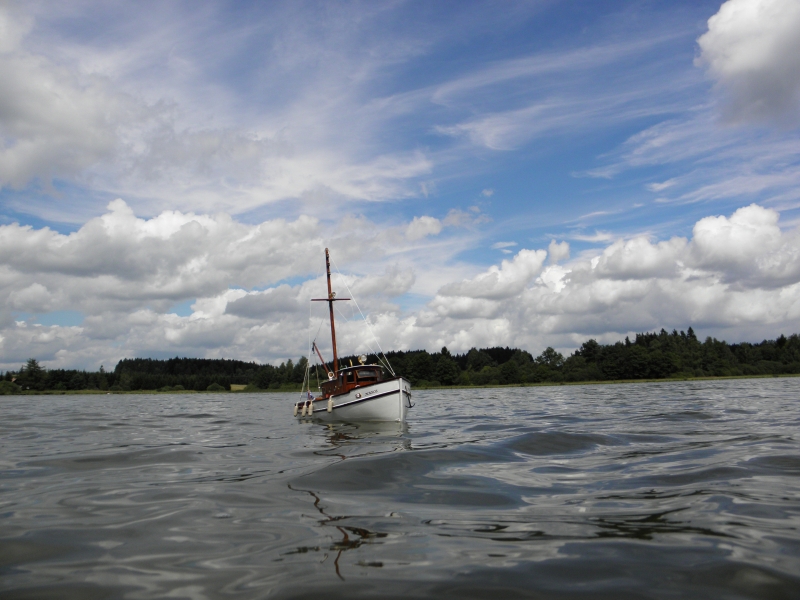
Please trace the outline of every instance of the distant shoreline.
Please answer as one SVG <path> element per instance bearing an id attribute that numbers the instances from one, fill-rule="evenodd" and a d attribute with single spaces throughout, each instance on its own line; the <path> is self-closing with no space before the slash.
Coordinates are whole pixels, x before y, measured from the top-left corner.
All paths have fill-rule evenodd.
<path id="1" fill-rule="evenodd" d="M 391 351 L 381 356 L 367 355 L 368 364 L 383 364 L 388 373 L 400 373 L 418 389 L 437 388 L 503 387 L 537 385 L 583 385 L 671 380 L 694 380 L 800 374 L 800 335 L 794 334 L 756 343 L 731 344 L 709 337 L 702 343 L 690 326 L 686 331 L 637 333 L 634 339 L 603 345 L 592 339 L 586 341 L 567 358 L 550 346 L 535 358 L 525 350 L 507 347 L 471 348 L 467 353 L 453 354 L 445 347 L 434 353 L 423 350 Z M 176 358 L 167 359 L 137 358 L 120 360 L 112 371 L 89 372 L 72 369 L 46 369 L 33 357 L 17 371 L 5 371 L 0 382 L 0 394 L 14 394 L 24 390 L 85 393 L 137 391 L 174 392 L 188 390 L 218 392 L 295 391 L 320 373 L 303 356 L 295 363 L 290 359 L 278 366 L 231 359 Z M 361 356 L 339 356 L 339 365 L 354 364 Z M 323 379 L 334 367 L 324 366 Z"/>
<path id="2" fill-rule="evenodd" d="M 647 379 L 612 380 L 581 381 L 575 382 L 550 382 L 486 385 L 475 385 L 465 386 L 461 385 L 445 386 L 414 386 L 416 390 L 486 389 L 500 389 L 534 387 L 549 387 L 595 385 L 630 384 L 644 383 L 702 381 L 763 379 L 782 378 L 799 378 L 800 374 L 768 374 L 760 375 L 712 376 Z M 267 389 L 215 392 L 190 390 L 159 391 L 155 390 L 110 391 L 104 390 L 47 390 L 41 391 L 25 390 L 13 395 L 39 396 L 44 395 L 164 395 L 187 394 L 259 394 L 298 393 L 302 391 L 299 387 L 295 389 Z"/>

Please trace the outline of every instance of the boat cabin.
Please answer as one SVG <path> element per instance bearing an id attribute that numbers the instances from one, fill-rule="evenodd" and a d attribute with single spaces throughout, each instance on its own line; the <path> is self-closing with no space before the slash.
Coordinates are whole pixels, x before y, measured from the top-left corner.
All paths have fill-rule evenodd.
<path id="1" fill-rule="evenodd" d="M 336 377 L 321 384 L 320 388 L 325 398 L 336 395 L 348 392 L 353 389 L 379 382 L 383 379 L 381 366 L 377 365 L 359 365 L 340 369 Z"/>

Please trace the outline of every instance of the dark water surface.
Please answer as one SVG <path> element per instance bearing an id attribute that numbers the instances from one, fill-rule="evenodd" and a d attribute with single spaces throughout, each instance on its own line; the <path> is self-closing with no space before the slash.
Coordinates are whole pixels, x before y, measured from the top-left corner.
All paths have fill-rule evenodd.
<path id="1" fill-rule="evenodd" d="M 493 598 L 800 598 L 800 378 L 704 382 L 415 392 L 408 424 L 332 425 L 297 423 L 290 414 L 294 395 L 210 395 L 0 397 L 0 597 L 5 598 Z"/>

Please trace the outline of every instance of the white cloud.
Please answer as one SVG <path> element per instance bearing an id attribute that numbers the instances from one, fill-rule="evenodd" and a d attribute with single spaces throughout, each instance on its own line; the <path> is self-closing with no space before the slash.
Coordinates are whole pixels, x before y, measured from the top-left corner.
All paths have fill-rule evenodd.
<path id="1" fill-rule="evenodd" d="M 57 177 L 73 177 L 99 162 L 114 157 L 122 146 L 120 126 L 123 119 L 130 121 L 141 119 L 144 108 L 125 95 L 111 91 L 108 80 L 98 77 L 81 77 L 67 69 L 50 63 L 45 59 L 19 50 L 0 54 L 0 125 L 0 188 L 7 186 L 20 189 L 36 179 L 48 186 Z"/>
<path id="2" fill-rule="evenodd" d="M 387 228 L 359 217 L 346 216 L 327 225 L 304 215 L 293 221 L 276 218 L 253 226 L 241 223 L 224 214 L 211 215 L 166 211 L 150 219 L 139 218 L 123 200 L 116 200 L 108 204 L 108 211 L 67 236 L 46 228 L 37 229 L 16 224 L 0 226 L 0 334 L 5 338 L 3 354 L 6 368 L 33 353 L 52 366 L 97 358 L 108 363 L 115 357 L 173 349 L 176 353 L 240 355 L 263 360 L 276 356 L 297 341 L 298 319 L 308 318 L 308 298 L 322 294 L 326 285 L 321 278 L 323 247 L 330 247 L 336 260 L 343 265 L 362 265 L 367 272 L 357 277 L 338 278 L 341 293 L 348 284 L 365 311 L 397 311 L 392 299 L 409 292 L 416 282 L 415 267 L 422 257 L 431 274 L 466 242 L 437 239 L 433 242 L 405 234 L 411 225 L 441 231 L 439 222 L 429 217 Z M 15 315 L 41 314 L 56 310 L 75 310 L 86 316 L 81 328 L 46 327 L 32 324 L 23 330 L 14 325 Z M 167 312 L 174 304 L 191 301 L 191 315 L 183 317 Z M 251 342 L 266 334 L 283 336 L 295 342 Z M 279 283 L 283 278 L 312 278 L 297 287 Z M 392 258 L 379 274 L 374 271 L 389 254 Z M 303 350 L 295 347 L 286 357 Z"/>
<path id="3" fill-rule="evenodd" d="M 552 102 L 542 102 L 518 109 L 474 117 L 452 126 L 437 126 L 436 131 L 441 134 L 454 137 L 466 137 L 473 145 L 485 147 L 492 150 L 513 150 L 536 136 L 562 127 L 574 119 L 575 115 L 566 110 L 563 102 L 550 101 Z"/>
<path id="4" fill-rule="evenodd" d="M 557 265 L 551 265 L 543 270 L 537 281 L 543 283 L 550 290 L 557 293 L 562 291 L 569 281 L 568 276 L 572 271 Z"/>
<path id="5" fill-rule="evenodd" d="M 19 290 L 13 290 L 8 296 L 7 302 L 9 308 L 29 312 L 37 313 L 50 311 L 52 306 L 52 296 L 45 286 L 38 283 L 32 283 L 31 285 Z"/>
<path id="6" fill-rule="evenodd" d="M 22 14 L 17 14 L 13 9 L 14 7 L 10 3 L 0 6 L 0 53 L 7 53 L 16 49 L 32 27 L 34 21 L 29 17 Z"/>
<path id="7" fill-rule="evenodd" d="M 698 39 L 701 50 L 700 62 L 707 65 L 709 72 L 728 93 L 728 112 L 736 120 L 789 119 L 796 121 L 800 114 L 800 15 L 800 4 L 795 0 L 728 0 L 708 22 L 708 31 Z"/>
<path id="8" fill-rule="evenodd" d="M 59 183 L 91 188 L 95 194 L 124 195 L 136 208 L 155 215 L 165 207 L 237 214 L 271 203 L 293 199 L 298 208 L 324 202 L 327 209 L 352 200 L 375 202 L 419 195 L 418 177 L 431 173 L 432 160 L 419 149 L 377 144 L 393 115 L 373 105 L 369 74 L 421 48 L 377 39 L 367 57 L 359 44 L 341 43 L 315 54 L 321 47 L 304 39 L 314 27 L 306 19 L 295 19 L 271 31 L 263 77 L 273 92 L 258 100 L 262 113 L 242 112 L 241 100 L 227 86 L 207 79 L 216 62 L 228 60 L 258 31 L 221 24 L 212 34 L 220 38 L 215 56 L 208 56 L 208 26 L 199 15 L 178 17 L 176 7 L 160 6 L 123 28 L 112 18 L 106 25 L 115 33 L 79 41 L 54 25 L 67 14 L 22 6 L 17 11 L 0 4 L 0 188 L 44 188 L 52 194 Z M 68 222 L 82 222 L 92 205 L 66 207 L 35 194 L 24 203 L 12 203 L 17 210 Z M 349 41 L 341 22 L 327 33 Z M 117 19 L 126 20 L 127 7 L 117 6 L 112 12 Z M 379 9 L 358 15 L 366 19 L 375 18 Z M 358 69 L 364 81 L 352 79 Z M 282 12 L 278 6 L 263 10 Z"/>
<path id="9" fill-rule="evenodd" d="M 660 183 L 652 183 L 647 185 L 646 187 L 649 191 L 656 192 L 660 192 L 674 186 L 677 181 L 675 177 Z"/>
<path id="10" fill-rule="evenodd" d="M 666 165 L 683 170 L 681 175 L 646 187 L 651 191 L 661 194 L 657 202 L 690 203 L 738 199 L 743 198 L 750 201 L 760 198 L 759 203 L 788 206 L 800 199 L 800 162 L 800 142 L 794 131 L 758 130 L 741 127 L 720 127 L 707 107 L 686 118 L 661 122 L 630 137 L 617 151 L 608 156 L 614 161 L 602 170 L 604 176 L 616 176 L 627 170 L 643 167 L 662 167 Z"/>
<path id="11" fill-rule="evenodd" d="M 509 248 L 519 245 L 515 242 L 496 242 L 490 247 L 493 249 L 502 249 Z"/>
<path id="12" fill-rule="evenodd" d="M 167 211 L 150 220 L 138 219 L 122 200 L 110 202 L 108 213 L 87 223 L 75 233 L 63 235 L 46 228 L 37 230 L 16 224 L 0 227 L 0 254 L 5 255 L 4 266 L 17 274 L 17 285 L 34 283 L 39 277 L 48 279 L 48 290 L 62 294 L 62 308 L 77 308 L 94 312 L 95 308 L 112 306 L 123 311 L 150 301 L 163 308 L 165 303 L 217 293 L 228 287 L 227 278 L 233 276 L 238 284 L 250 286 L 273 282 L 309 269 L 312 256 L 320 251 L 319 222 L 306 216 L 292 222 L 278 219 L 255 226 L 241 225 L 226 215 L 211 216 Z"/>
<path id="13" fill-rule="evenodd" d="M 444 225 L 452 227 L 465 227 L 470 228 L 492 220 L 488 215 L 481 213 L 480 208 L 476 206 L 471 206 L 468 212 L 458 209 L 450 209 L 442 222 Z"/>
<path id="14" fill-rule="evenodd" d="M 551 264 L 555 264 L 570 257 L 570 248 L 568 242 L 564 241 L 558 244 L 554 238 L 550 243 L 548 247 L 549 261 Z"/>
<path id="15" fill-rule="evenodd" d="M 675 238 L 653 244 L 645 237 L 637 237 L 629 240 L 618 240 L 603 251 L 601 255 L 591 264 L 597 273 L 608 279 L 625 280 L 632 280 L 671 277 L 676 275 L 678 270 L 678 260 L 683 257 L 682 253 L 686 246 L 686 240 L 682 238 Z"/>
<path id="16" fill-rule="evenodd" d="M 779 287 L 800 281 L 800 237 L 796 231 L 783 234 L 778 226 L 778 212 L 754 204 L 737 210 L 731 217 L 705 217 L 694 226 L 690 264 L 705 270 L 720 272 L 721 280 L 735 287 Z"/>
<path id="17" fill-rule="evenodd" d="M 411 289 L 415 282 L 416 276 L 412 269 L 402 269 L 395 264 L 387 267 L 382 275 L 373 275 L 356 278 L 346 278 L 345 280 L 348 286 L 357 297 L 368 298 L 393 298 L 403 295 Z"/>
<path id="18" fill-rule="evenodd" d="M 683 103 L 677 96 L 693 86 L 694 82 L 682 77 L 654 77 L 652 64 L 645 67 L 636 60 L 652 52 L 656 53 L 673 36 L 651 33 L 629 43 L 602 45 L 564 52 L 558 55 L 535 55 L 494 65 L 487 69 L 442 86 L 434 96 L 434 100 L 445 98 L 454 105 L 456 99 L 472 108 L 460 121 L 436 125 L 434 130 L 442 135 L 469 141 L 472 145 L 498 151 L 511 151 L 545 137 L 583 135 L 588 131 L 675 112 Z M 491 85 L 495 81 L 515 81 L 512 97 L 491 103 L 488 109 L 484 102 L 489 91 L 474 96 L 467 94 Z"/>
<path id="19" fill-rule="evenodd" d="M 499 267 L 493 266 L 487 271 L 470 280 L 444 285 L 439 292 L 445 296 L 461 296 L 471 298 L 480 298 L 495 299 L 506 298 L 520 293 L 530 280 L 540 272 L 547 253 L 542 250 L 531 250 L 523 249 L 511 260 L 503 260 Z"/>
<path id="20" fill-rule="evenodd" d="M 591 336 L 610 343 L 632 332 L 662 328 L 684 328 L 691 325 L 700 331 L 736 340 L 766 337 L 796 331 L 800 308 L 800 228 L 782 231 L 777 227 L 778 213 L 755 205 L 742 208 L 729 217 L 708 217 L 697 222 L 692 239 L 678 238 L 654 242 L 643 236 L 618 241 L 592 256 L 585 254 L 565 265 L 552 265 L 540 270 L 538 277 L 530 277 L 530 271 L 508 268 L 508 261 L 462 283 L 445 285 L 418 317 L 418 325 L 446 340 L 448 348 L 462 350 L 480 342 L 492 345 L 517 345 L 537 352 L 547 345 L 570 348 Z M 498 283 L 500 273 L 504 274 L 502 287 Z"/>
<path id="21" fill-rule="evenodd" d="M 597 68 L 622 57 L 630 50 L 630 46 L 610 45 L 600 48 L 582 48 L 561 54 L 544 54 L 522 57 L 493 63 L 477 71 L 438 86 L 433 96 L 433 101 L 444 104 L 451 104 L 455 100 L 465 96 L 473 96 L 482 89 L 495 87 L 499 83 L 542 76 L 567 71 Z"/>
<path id="22" fill-rule="evenodd" d="M 443 225 L 438 219 L 428 216 L 415 217 L 407 227 L 405 235 L 408 240 L 413 241 L 432 235 L 436 235 L 441 232 Z"/>
<path id="23" fill-rule="evenodd" d="M 114 201 L 107 212 L 70 235 L 15 225 L 0 226 L 0 344 L 4 368 L 14 368 L 33 355 L 49 366 L 108 367 L 125 356 L 176 354 L 264 361 L 296 357 L 306 351 L 306 324 L 310 315 L 313 331 L 324 325 L 326 305 L 307 301 L 324 295 L 323 248 L 327 244 L 346 272 L 360 264 L 361 274 L 335 275 L 334 287 L 342 297 L 351 289 L 385 349 L 441 348 L 464 351 L 475 345 L 519 346 L 537 352 L 549 345 L 566 349 L 592 336 L 609 342 L 636 330 L 693 326 L 697 330 L 738 340 L 796 331 L 800 310 L 800 225 L 781 230 L 777 211 L 750 204 L 729 215 L 700 218 L 690 239 L 678 237 L 659 241 L 642 236 L 621 240 L 568 261 L 564 242 L 551 244 L 549 255 L 561 253 L 560 264 L 545 265 L 547 250 L 522 249 L 513 257 L 467 277 L 454 256 L 473 245 L 471 232 L 457 244 L 448 246 L 445 239 L 408 241 L 405 234 L 408 224 L 388 228 L 359 218 L 344 219 L 328 227 L 308 217 L 244 225 L 223 214 L 211 216 L 170 211 L 148 220 L 136 217 L 124 202 Z M 345 351 L 367 351 L 373 343 L 353 302 L 337 303 L 340 343 Z M 18 314 L 56 310 L 78 310 L 86 316 L 80 327 L 45 326 L 19 320 Z M 404 312 L 400 307 L 405 294 L 431 289 L 438 290 L 422 308 Z M 192 299 L 191 314 L 182 316 L 167 312 L 173 304 Z M 281 281 L 300 278 L 300 284 Z M 332 231 L 339 237 L 323 239 Z"/>
<path id="24" fill-rule="evenodd" d="M 577 233 L 570 235 L 571 239 L 587 242 L 596 243 L 613 241 L 616 237 L 613 233 L 604 231 L 595 231 L 595 234 L 583 234 Z"/>

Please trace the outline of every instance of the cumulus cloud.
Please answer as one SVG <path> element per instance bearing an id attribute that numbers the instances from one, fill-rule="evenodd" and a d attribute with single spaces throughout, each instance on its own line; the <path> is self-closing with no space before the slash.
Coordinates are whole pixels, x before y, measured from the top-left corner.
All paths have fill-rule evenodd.
<path id="1" fill-rule="evenodd" d="M 800 114 L 800 4 L 794 0 L 728 0 L 708 22 L 708 31 L 697 40 L 701 50 L 700 63 L 707 66 L 710 74 L 728 94 L 728 110 L 731 117 L 738 120 L 797 120 Z"/>
<path id="2" fill-rule="evenodd" d="M 392 298 L 403 295 L 410 290 L 416 279 L 414 271 L 410 269 L 401 269 L 396 265 L 392 265 L 386 268 L 383 275 L 366 276 L 353 279 L 345 277 L 343 280 L 356 296 L 367 297 L 377 297 Z"/>
<path id="3" fill-rule="evenodd" d="M 462 246 L 449 247 L 447 240 L 428 241 L 405 233 L 421 225 L 429 238 L 442 228 L 435 219 L 423 217 L 392 227 L 382 227 L 361 217 L 344 217 L 330 224 L 303 215 L 294 220 L 274 219 L 253 225 L 241 223 L 223 213 L 214 215 L 166 211 L 150 219 L 139 218 L 122 199 L 109 203 L 107 211 L 70 234 L 15 224 L 0 226 L 0 332 L 5 368 L 34 351 L 44 361 L 81 361 L 103 354 L 82 351 L 107 345 L 106 352 L 135 354 L 159 352 L 169 348 L 177 353 L 238 355 L 265 360 L 286 349 L 288 342 L 277 343 L 270 336 L 280 335 L 296 341 L 298 319 L 308 319 L 308 298 L 324 295 L 323 250 L 327 245 L 342 265 L 362 264 L 366 271 L 358 276 L 339 276 L 340 293 L 349 285 L 365 311 L 397 311 L 392 299 L 409 292 L 416 280 L 414 266 L 422 256 L 434 267 Z M 77 311 L 85 317 L 79 328 L 37 325 L 36 315 L 65 310 Z M 177 303 L 191 303 L 191 314 L 185 317 L 169 312 Z M 306 282 L 290 286 L 281 280 L 301 278 Z M 381 264 L 389 249 L 393 263 Z M 251 342 L 266 332 L 271 332 L 265 341 Z M 438 248 L 432 256 L 428 243 Z"/>
<path id="4" fill-rule="evenodd" d="M 446 296 L 458 296 L 472 298 L 500 299 L 509 297 L 521 292 L 534 276 L 538 274 L 547 255 L 544 250 L 532 250 L 522 249 L 512 260 L 503 260 L 499 267 L 493 266 L 487 271 L 470 280 L 448 284 L 441 288 L 440 294 Z"/>
<path id="5" fill-rule="evenodd" d="M 405 233 L 406 238 L 413 241 L 423 238 L 429 235 L 435 235 L 441 232 L 442 228 L 442 223 L 438 219 L 428 216 L 424 216 L 420 217 L 415 217 L 408 226 Z"/>
<path id="6" fill-rule="evenodd" d="M 15 290 L 10 293 L 7 300 L 9 308 L 33 312 L 47 312 L 50 310 L 52 297 L 46 287 L 38 283 L 32 283 L 32 284 L 20 290 Z"/>
<path id="7" fill-rule="evenodd" d="M 225 313 L 250 319 L 264 319 L 274 317 L 281 313 L 296 313 L 300 310 L 299 295 L 296 289 L 285 284 L 266 290 L 243 294 L 239 297 L 225 302 L 224 307 Z"/>
<path id="8" fill-rule="evenodd" d="M 693 326 L 698 332 L 727 333 L 733 339 L 795 331 L 800 313 L 800 227 L 781 228 L 779 212 L 756 205 L 744 206 L 731 214 L 704 217 L 695 224 L 691 237 L 659 240 L 644 236 L 622 239 L 569 260 L 567 242 L 551 242 L 548 250 L 522 248 L 512 257 L 465 277 L 456 256 L 470 245 L 445 246 L 445 239 L 407 239 L 408 223 L 387 228 L 353 216 L 330 225 L 305 217 L 247 225 L 224 214 L 210 215 L 168 211 L 150 219 L 138 218 L 125 202 L 111 202 L 108 211 L 69 235 L 17 225 L 0 226 L 0 367 L 13 369 L 33 355 L 50 367 L 114 365 L 121 357 L 183 355 L 281 361 L 307 352 L 307 329 L 326 331 L 327 307 L 308 300 L 324 296 L 323 247 L 329 246 L 345 274 L 334 268 L 334 288 L 341 297 L 352 292 L 385 349 L 439 348 L 444 345 L 456 352 L 487 345 L 519 346 L 537 352 L 549 345 L 566 349 L 592 336 L 610 342 L 636 330 Z M 347 352 L 375 351 L 376 346 L 353 302 L 336 304 L 340 346 Z M 80 326 L 41 325 L 27 315 L 56 310 L 77 310 L 85 317 Z M 183 316 L 169 312 L 174 303 L 190 301 L 191 311 Z M 420 303 L 419 293 L 433 280 L 438 289 Z M 417 298 L 410 308 L 402 309 L 410 297 Z"/>
<path id="9" fill-rule="evenodd" d="M 779 216 L 777 212 L 754 204 L 737 210 L 729 219 L 724 216 L 703 218 L 694 226 L 690 264 L 701 269 L 718 272 L 723 281 L 737 287 L 759 287 L 772 288 L 794 283 L 800 279 L 800 238 L 797 232 L 783 233 L 778 225 Z"/>
<path id="10" fill-rule="evenodd" d="M 570 248 L 568 242 L 564 241 L 558 244 L 554 238 L 550 243 L 548 247 L 549 261 L 551 264 L 555 264 L 570 257 Z"/>
<path id="11" fill-rule="evenodd" d="M 543 253 L 533 261 L 532 251 L 523 250 L 511 261 L 505 261 L 466 281 L 444 285 L 434 299 L 418 315 L 417 324 L 449 341 L 448 348 L 462 349 L 465 340 L 482 340 L 485 344 L 516 345 L 539 351 L 546 345 L 569 347 L 593 336 L 611 343 L 632 332 L 663 327 L 683 328 L 689 325 L 714 333 L 727 332 L 738 339 L 795 331 L 800 311 L 800 228 L 780 230 L 778 212 L 753 204 L 735 211 L 732 215 L 708 217 L 696 222 L 691 239 L 679 237 L 658 241 L 642 236 L 616 241 L 592 256 L 585 253 L 571 262 L 542 267 Z"/>
<path id="12" fill-rule="evenodd" d="M 609 279 L 626 280 L 648 279 L 656 277 L 669 277 L 675 274 L 678 268 L 678 261 L 686 245 L 686 240 L 682 238 L 674 238 L 654 244 L 644 237 L 637 237 L 629 240 L 618 240 L 603 251 L 601 255 L 592 260 L 592 268 L 598 273 Z"/>
<path id="13" fill-rule="evenodd" d="M 162 309 L 166 304 L 187 298 L 210 296 L 227 287 L 228 277 L 233 276 L 239 285 L 249 286 L 270 283 L 309 269 L 313 255 L 321 251 L 319 221 L 304 216 L 292 222 L 278 219 L 255 226 L 242 225 L 226 215 L 211 216 L 167 211 L 150 220 L 138 218 L 124 201 L 117 200 L 110 203 L 106 214 L 91 220 L 74 233 L 63 235 L 47 228 L 39 229 L 14 224 L 0 227 L 0 253 L 5 257 L 3 266 L 18 275 L 15 283 L 33 284 L 38 277 L 47 278 L 49 286 L 63 294 L 63 308 L 78 308 L 94 312 L 95 307 L 129 310 L 147 301 Z"/>

